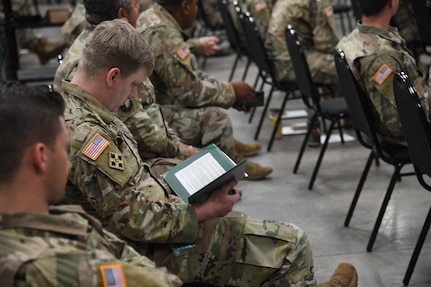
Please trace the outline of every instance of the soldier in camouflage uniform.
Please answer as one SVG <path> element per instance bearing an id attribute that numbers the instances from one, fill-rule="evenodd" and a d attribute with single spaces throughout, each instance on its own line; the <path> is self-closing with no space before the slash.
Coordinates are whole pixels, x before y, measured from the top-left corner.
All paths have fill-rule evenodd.
<path id="1" fill-rule="evenodd" d="M 167 273 L 165 268 L 156 268 L 154 263 L 147 258 L 139 254 L 116 236 L 102 229 L 100 222 L 87 214 L 78 206 L 64 206 L 48 207 L 63 197 L 70 166 L 67 157 L 66 149 L 69 139 L 63 116 L 64 102 L 59 94 L 50 92 L 46 86 L 36 86 L 28 87 L 21 84 L 2 82 L 0 86 L 0 130 L 3 135 L 0 172 L 0 282 L 3 287 L 22 286 L 116 286 L 141 286 L 142 282 L 147 286 L 161 287 L 178 286 L 182 283 L 178 277 Z M 18 145 L 15 136 L 20 129 L 20 140 Z"/>
<path id="2" fill-rule="evenodd" d="M 186 158 L 196 152 L 194 148 L 183 143 L 174 130 L 168 127 L 159 106 L 155 101 L 154 87 L 148 78 L 139 87 L 140 98 L 132 99 L 128 100 L 118 111 L 118 115 L 132 132 L 138 144 L 141 157 L 151 165 L 154 169 L 163 168 L 156 173 L 160 173 L 164 171 L 163 167 L 168 167 L 178 162 L 174 158 L 181 160 Z M 87 39 L 97 23 L 89 24 L 69 49 L 62 62 L 57 69 L 54 81 L 54 90 L 61 92 L 60 84 L 62 79 L 70 79 L 75 72 L 82 50 Z M 132 12 L 132 10 L 137 8 L 135 0 L 127 2 L 129 13 L 118 12 L 108 18 L 112 18 L 122 13 L 127 14 L 126 17 L 132 25 L 135 25 L 138 11 Z M 108 6 L 109 2 L 105 2 L 103 6 Z M 123 11 L 125 8 L 118 9 Z M 100 21 L 105 19 L 101 17 Z"/>
<path id="3" fill-rule="evenodd" d="M 138 27 L 143 29 L 142 34 L 152 46 L 155 57 L 155 70 L 150 77 L 156 91 L 157 101 L 162 107 L 166 119 L 171 127 L 175 129 L 183 140 L 199 147 L 208 144 L 201 127 L 209 119 L 223 116 L 225 121 L 230 121 L 225 109 L 233 106 L 241 110 L 254 96 L 254 89 L 246 83 L 241 81 L 225 82 L 220 81 L 199 70 L 195 69 L 196 60 L 186 43 L 187 35 L 183 30 L 188 28 L 194 23 L 197 13 L 197 1 L 161 0 L 139 15 Z M 235 150 L 235 144 L 231 130 L 227 133 L 220 130 L 213 129 L 207 133 L 218 134 L 225 144 L 230 146 L 229 150 L 223 149 L 232 159 L 238 162 L 243 159 L 242 155 Z M 249 175 L 248 179 L 262 179 L 272 172 L 272 168 L 263 166 L 247 160 L 246 170 Z M 183 13 L 183 9 L 190 11 Z"/>
<path id="4" fill-rule="evenodd" d="M 203 203 L 187 204 L 177 197 L 155 177 L 150 173 L 148 165 L 141 161 L 136 144 L 126 126 L 112 112 L 119 107 L 127 96 L 137 97 L 137 87 L 151 71 L 152 59 L 151 48 L 138 33 L 123 21 L 117 19 L 99 24 L 88 38 L 76 73 L 71 81 L 63 80 L 62 84 L 66 101 L 66 124 L 71 136 L 69 156 L 72 166 L 66 195 L 69 200 L 80 203 L 84 208 L 102 220 L 104 226 L 123 237 L 142 254 L 146 254 L 159 266 L 163 266 L 186 282 L 203 282 L 219 286 L 315 286 L 310 244 L 304 232 L 295 225 L 285 222 L 254 220 L 240 213 L 231 212 L 234 203 L 239 199 L 239 195 L 233 188 L 237 183 L 237 179 L 216 190 Z M 351 282 L 356 274 L 351 264 L 344 267 L 343 277 L 348 276 Z M 110 41 L 106 41 L 106 32 L 110 35 Z M 339 275 L 337 280 L 345 280 Z"/>
<path id="5" fill-rule="evenodd" d="M 430 88 L 423 80 L 421 72 L 418 70 L 415 59 L 406 45 L 405 40 L 401 37 L 396 28 L 389 25 L 390 18 L 397 10 L 397 0 L 383 0 L 375 1 L 359 0 L 362 12 L 362 23 L 347 36 L 341 39 L 337 47 L 343 50 L 354 75 L 363 90 L 367 94 L 374 108 L 373 112 L 377 131 L 383 140 L 405 145 L 404 135 L 396 105 L 393 89 L 393 75 L 398 72 L 404 71 L 414 85 L 421 99 L 424 108 L 427 112 L 429 108 Z"/>
<path id="6" fill-rule="evenodd" d="M 319 0 L 315 1 L 307 0 L 279 0 L 274 4 L 271 18 L 268 25 L 268 32 L 266 44 L 269 58 L 274 61 L 275 68 L 278 81 L 283 82 L 295 81 L 295 77 L 285 38 L 285 29 L 287 25 L 291 24 L 296 31 L 304 49 L 307 62 L 314 81 L 327 84 L 337 84 L 338 79 L 333 58 L 333 54 L 334 48 L 338 41 L 335 31 L 332 6 L 330 0 Z"/>

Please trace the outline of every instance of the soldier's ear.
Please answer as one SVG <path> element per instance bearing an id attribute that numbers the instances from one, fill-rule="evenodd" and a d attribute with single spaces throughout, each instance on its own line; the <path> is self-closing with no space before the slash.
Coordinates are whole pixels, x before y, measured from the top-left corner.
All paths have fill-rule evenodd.
<path id="1" fill-rule="evenodd" d="M 122 19 L 120 18 L 125 18 L 127 19 L 128 12 L 127 9 L 126 9 L 122 7 L 120 7 L 117 12 L 117 18 Z"/>
<path id="2" fill-rule="evenodd" d="M 121 75 L 120 69 L 117 67 L 113 67 L 108 70 L 105 76 L 105 82 L 107 86 L 107 87 L 111 88 L 117 84 L 120 78 L 120 73 Z"/>

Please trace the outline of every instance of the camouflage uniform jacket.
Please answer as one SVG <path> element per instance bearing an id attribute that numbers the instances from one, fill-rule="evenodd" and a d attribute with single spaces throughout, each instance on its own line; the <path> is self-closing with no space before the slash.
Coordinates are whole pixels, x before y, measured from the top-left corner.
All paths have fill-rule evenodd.
<path id="1" fill-rule="evenodd" d="M 151 174 L 149 166 L 140 159 L 136 143 L 128 129 L 118 117 L 87 92 L 64 79 L 62 83 L 63 96 L 66 102 L 65 120 L 71 139 L 69 157 L 72 165 L 66 195 L 67 202 L 81 205 L 89 213 L 99 218 L 107 229 L 124 237 L 142 254 L 146 254 L 147 243 L 175 243 L 192 242 L 197 235 L 197 220 L 192 206 L 183 202 L 171 193 L 156 177 Z"/>
<path id="2" fill-rule="evenodd" d="M 250 14 L 255 20 L 259 30 L 260 35 L 262 40 L 265 41 L 267 34 L 268 25 L 271 15 L 274 0 L 242 0 L 240 3 L 242 10 L 250 13 Z"/>
<path id="3" fill-rule="evenodd" d="M 155 69 L 150 77 L 156 91 L 157 98 L 157 102 L 163 105 L 168 105 L 173 104 L 188 107 L 218 106 L 226 108 L 231 107 L 234 103 L 236 98 L 232 85 L 226 82 L 221 82 L 205 73 L 194 68 L 195 59 L 189 48 L 184 41 L 188 37 L 181 29 L 172 15 L 156 2 L 152 7 L 140 14 L 138 24 L 143 30 L 142 34 L 152 46 L 155 58 Z"/>
<path id="4" fill-rule="evenodd" d="M 285 38 L 285 29 L 288 24 L 292 25 L 296 32 L 301 42 L 302 47 L 305 51 L 308 64 L 314 61 L 308 57 L 314 52 L 322 54 L 328 54 L 333 63 L 333 50 L 338 41 L 335 31 L 335 26 L 333 16 L 333 12 L 330 0 L 279 0 L 274 3 L 270 21 L 268 25 L 268 33 L 265 44 L 267 48 L 269 58 L 274 60 L 275 68 L 278 74 L 277 80 L 294 80 L 294 73 L 286 78 L 282 71 L 293 71 L 293 69 Z M 313 67 L 310 66 L 310 70 L 314 78 Z"/>
<path id="5" fill-rule="evenodd" d="M 381 136 L 389 141 L 405 144 L 404 135 L 396 106 L 393 90 L 393 74 L 403 71 L 407 74 L 414 85 L 420 97 L 424 107 L 427 112 L 429 106 L 428 101 L 430 89 L 422 79 L 422 74 L 417 68 L 415 60 L 413 56 L 407 48 L 404 40 L 399 34 L 396 28 L 391 27 L 387 30 L 375 27 L 358 24 L 358 27 L 347 36 L 341 39 L 337 47 L 344 51 L 349 64 L 355 77 L 359 82 L 363 90 L 369 97 L 375 109 L 373 112 L 375 116 L 377 129 Z"/>
<path id="6" fill-rule="evenodd" d="M 174 158 L 183 159 L 187 158 L 187 151 L 179 147 L 176 142 L 181 140 L 175 131 L 169 127 L 165 121 L 159 105 L 155 101 L 154 87 L 149 79 L 146 79 L 142 85 L 138 87 L 139 98 L 132 99 L 118 111 L 118 115 L 132 133 L 139 146 L 141 157 L 145 160 L 160 157 Z M 86 41 L 94 26 L 83 31 L 70 47 L 63 61 L 57 69 L 54 81 L 54 90 L 61 92 L 60 84 L 62 79 L 71 79 L 75 72 L 82 51 Z"/>
<path id="7" fill-rule="evenodd" d="M 112 271 L 117 271 L 125 276 L 123 280 L 132 287 L 134 283 L 151 280 L 157 282 L 157 286 L 181 286 L 181 281 L 175 276 L 167 273 L 162 269 L 156 268 L 154 263 L 147 258 L 140 255 L 123 241 L 112 234 L 103 230 L 99 222 L 87 214 L 78 206 L 59 206 L 50 208 L 50 214 L 22 213 L 0 215 L 0 275 L 2 286 L 103 286 L 102 275 Z"/>

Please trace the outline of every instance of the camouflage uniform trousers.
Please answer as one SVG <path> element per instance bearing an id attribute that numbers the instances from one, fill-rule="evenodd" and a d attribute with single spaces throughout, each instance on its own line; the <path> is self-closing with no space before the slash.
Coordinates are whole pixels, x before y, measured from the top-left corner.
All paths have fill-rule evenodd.
<path id="1" fill-rule="evenodd" d="M 236 160 L 237 155 L 235 154 L 234 147 L 233 131 L 231 121 L 225 109 L 216 107 L 190 108 L 185 108 L 180 106 L 168 105 L 161 105 L 162 112 L 170 128 L 175 130 L 184 143 L 198 147 L 204 147 L 212 143 L 216 144 L 220 148 L 233 159 Z"/>
<path id="2" fill-rule="evenodd" d="M 251 219 L 240 213 L 233 212 L 228 216 L 200 223 L 198 237 L 194 244 L 186 245 L 171 244 L 163 247 L 156 247 L 153 259 L 158 266 L 166 266 L 169 271 L 177 275 L 185 282 L 203 282 L 217 286 L 241 286 L 254 287 L 260 286 L 264 287 L 275 286 L 316 286 L 313 270 L 313 260 L 309 241 L 303 231 L 295 225 L 286 222 Z"/>

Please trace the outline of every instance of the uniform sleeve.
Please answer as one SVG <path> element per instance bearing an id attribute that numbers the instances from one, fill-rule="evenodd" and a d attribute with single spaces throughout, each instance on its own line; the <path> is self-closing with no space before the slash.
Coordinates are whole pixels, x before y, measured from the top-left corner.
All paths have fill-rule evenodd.
<path id="1" fill-rule="evenodd" d="M 313 36 L 314 48 L 319 51 L 332 54 L 335 46 L 338 42 L 338 38 L 335 34 L 335 31 L 333 15 L 333 8 L 330 1 L 318 1 L 318 6 L 315 25 L 313 29 Z"/>
<path id="2" fill-rule="evenodd" d="M 147 109 L 144 109 L 141 101 L 139 98 L 129 99 L 128 103 L 119 109 L 117 113 L 124 124 L 128 127 L 137 143 L 139 152 L 143 160 L 157 157 L 161 157 L 185 159 L 187 154 L 184 150 L 179 147 L 170 136 L 175 136 L 175 132 L 165 128 L 166 123 L 163 119 L 159 106 L 156 104 L 151 104 L 146 106 Z M 158 120 L 159 124 L 155 124 Z"/>
<path id="3" fill-rule="evenodd" d="M 188 46 L 192 53 L 195 53 L 199 55 L 203 54 L 203 49 L 201 44 L 200 43 L 198 38 L 190 38 L 186 41 L 186 45 Z"/>
<path id="4" fill-rule="evenodd" d="M 402 71 L 401 63 L 399 63 L 395 55 L 380 54 L 378 52 L 376 55 L 363 58 L 360 62 L 361 63 L 359 72 L 364 85 L 367 91 L 371 101 L 379 117 L 380 122 L 384 123 L 385 127 L 395 136 L 401 136 L 402 127 L 400 121 L 393 91 L 393 78 L 394 74 Z"/>
<path id="5" fill-rule="evenodd" d="M 87 199 L 87 210 L 95 210 L 100 220 L 110 230 L 114 230 L 123 236 L 133 241 L 151 243 L 189 243 L 194 241 L 197 235 L 198 224 L 193 207 L 186 203 L 175 201 L 176 197 L 171 200 L 162 186 L 150 173 L 149 167 L 143 163 L 135 147 L 131 147 L 133 140 L 126 137 L 121 137 L 117 140 L 112 140 L 104 130 L 98 127 L 89 126 L 88 130 L 82 123 L 78 129 L 68 126 L 71 134 L 71 143 L 69 157 L 72 166 L 69 178 L 70 182 L 78 188 L 80 194 L 74 191 L 66 196 L 69 198 L 74 197 Z M 101 153 L 100 144 L 106 145 Z M 88 149 L 90 142 L 93 150 Z"/>
<path id="6" fill-rule="evenodd" d="M 187 107 L 217 106 L 227 108 L 232 106 L 235 101 L 235 94 L 232 85 L 229 83 L 220 81 L 201 71 L 196 70 L 193 64 L 195 60 L 189 48 L 186 44 L 178 31 L 168 31 L 162 27 L 157 29 L 149 29 L 143 32 L 144 36 L 152 46 L 155 57 L 155 69 L 151 77 L 152 82 L 156 86 L 157 94 L 157 101 L 161 104 L 178 104 Z"/>
<path id="7" fill-rule="evenodd" d="M 119 284 L 114 286 L 124 286 L 119 283 L 124 283 L 130 286 L 140 286 L 144 281 L 147 286 L 164 287 L 181 286 L 182 282 L 177 276 L 168 273 L 165 268 L 158 268 L 154 266 L 142 266 L 133 262 L 116 261 L 113 257 L 108 259 L 103 256 L 96 256 L 80 251 L 65 253 L 60 251 L 51 256 L 47 256 L 28 262 L 21 267 L 16 276 L 15 287 L 42 286 L 110 286 L 107 282 Z"/>

